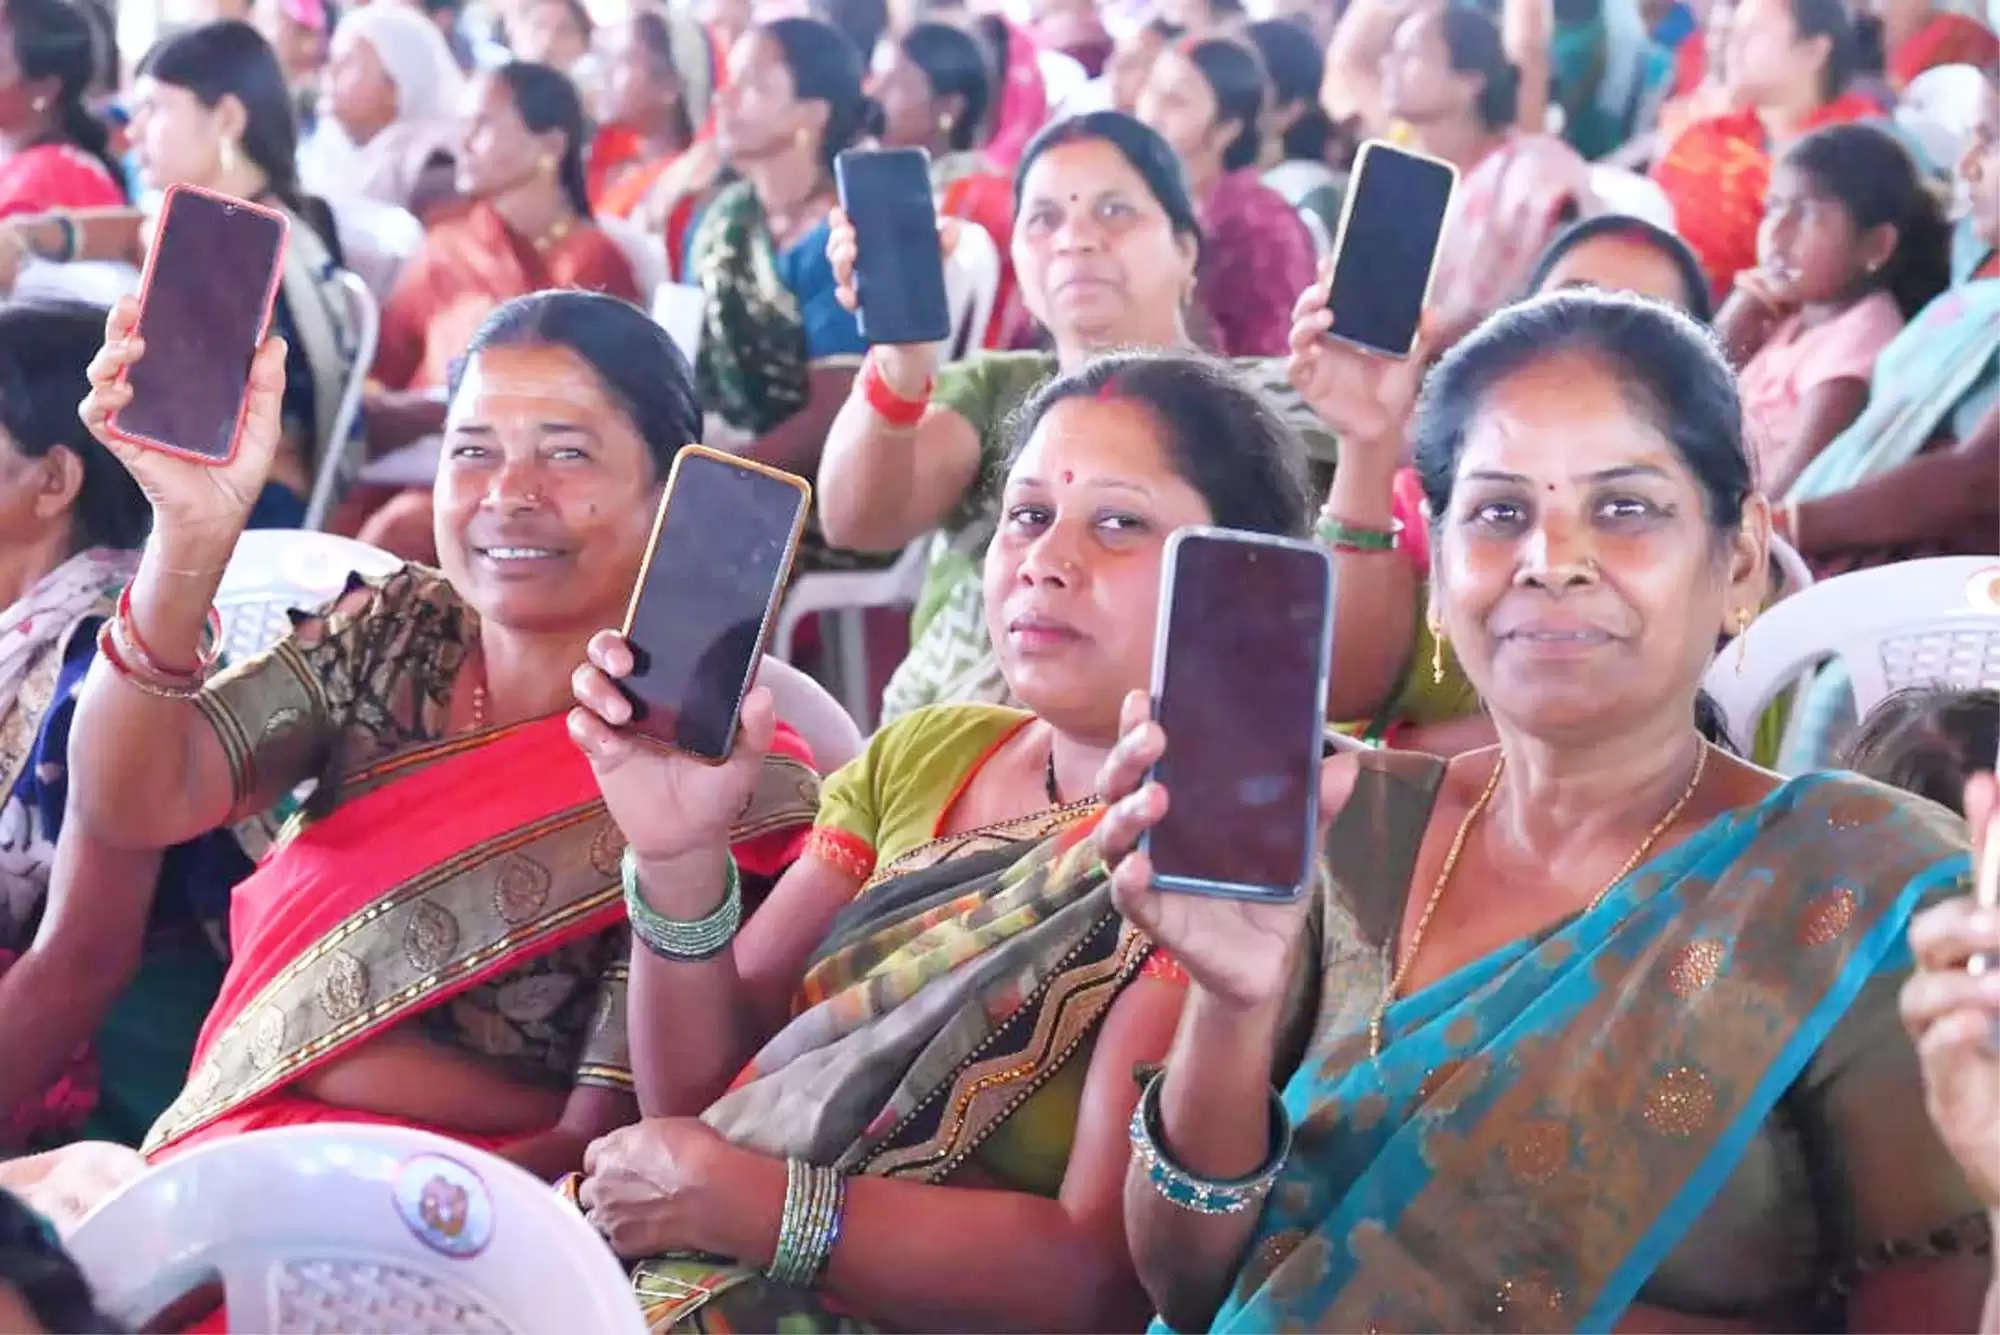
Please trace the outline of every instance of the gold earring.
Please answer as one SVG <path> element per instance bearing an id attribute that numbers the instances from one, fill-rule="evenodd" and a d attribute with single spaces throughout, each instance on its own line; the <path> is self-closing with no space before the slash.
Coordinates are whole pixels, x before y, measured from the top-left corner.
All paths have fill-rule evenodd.
<path id="1" fill-rule="evenodd" d="M 554 155 L 544 153 L 538 160 L 538 169 L 542 175 L 553 175 L 557 172 L 558 162 Z"/>
<path id="2" fill-rule="evenodd" d="M 1742 676 L 1747 658 L 1747 632 L 1754 619 L 1754 614 L 1748 609 L 1740 609 L 1736 615 L 1735 620 L 1736 661 L 1734 667 L 1735 675 Z"/>
<path id="3" fill-rule="evenodd" d="M 237 145 L 233 139 L 223 139 L 218 150 L 218 166 L 221 173 L 225 175 L 234 174 L 237 160 Z"/>
<path id="4" fill-rule="evenodd" d="M 1432 628 L 1433 640 L 1433 651 L 1431 669 L 1432 681 L 1434 685 L 1441 685 L 1445 677 L 1445 668 L 1444 663 L 1446 643 L 1446 636 L 1441 626 Z"/>

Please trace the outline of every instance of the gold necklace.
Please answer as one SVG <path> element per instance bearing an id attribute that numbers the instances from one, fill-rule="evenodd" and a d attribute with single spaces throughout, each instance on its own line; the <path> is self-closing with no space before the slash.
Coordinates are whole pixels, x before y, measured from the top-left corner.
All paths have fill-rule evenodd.
<path id="1" fill-rule="evenodd" d="M 1387 1011 L 1401 989 L 1419 953 L 1427 929 L 1456 868 L 1471 829 L 1486 810 L 1497 791 L 1504 765 L 1504 755 L 1497 763 L 1485 787 L 1459 825 L 1433 888 L 1413 932 L 1409 949 L 1398 964 L 1369 1023 L 1369 1046 L 1371 1058 L 1380 1056 L 1383 1026 Z M 1706 742 L 1699 742 L 1696 762 L 1686 789 L 1621 867 L 1584 908 L 1585 915 L 1596 909 L 1614 888 L 1634 870 L 1687 807 L 1702 781 L 1709 749 Z"/>

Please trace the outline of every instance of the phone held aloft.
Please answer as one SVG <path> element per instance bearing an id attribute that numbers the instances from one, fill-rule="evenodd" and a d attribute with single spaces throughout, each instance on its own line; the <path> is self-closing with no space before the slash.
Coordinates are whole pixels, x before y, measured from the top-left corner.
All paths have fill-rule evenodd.
<path id="1" fill-rule="evenodd" d="M 142 279 L 137 334 L 145 341 L 143 356 L 126 372 L 132 398 L 107 423 L 107 431 L 121 439 L 215 466 L 233 460 L 246 408 L 250 366 L 266 335 L 281 278 L 289 224 L 283 212 L 185 185 L 168 188 Z"/>
<path id="2" fill-rule="evenodd" d="M 1310 542 L 1197 526 L 1174 532 L 1167 544 L 1154 655 L 1153 702 L 1167 745 L 1151 777 L 1165 786 L 1170 798 L 1167 814 L 1144 838 L 1158 890 L 1281 901 L 1297 898 L 1311 877 L 1315 852 L 1334 599 L 1333 568 L 1325 549 Z"/>
<path id="3" fill-rule="evenodd" d="M 1328 304 L 1335 314 L 1329 336 L 1383 355 L 1406 359 L 1413 351 L 1434 277 L 1458 173 L 1450 163 L 1373 139 L 1362 145 L 1351 177 L 1334 246 L 1334 267 Z"/>
<path id="4" fill-rule="evenodd" d="M 751 688 L 788 580 L 810 501 L 810 485 L 794 475 L 700 446 L 688 445 L 675 458 L 622 631 L 634 656 L 634 670 L 621 684 L 635 711 L 630 727 L 643 736 L 714 764 L 732 754 L 743 700 Z"/>
<path id="5" fill-rule="evenodd" d="M 870 344 L 920 344 L 940 342 L 952 333 L 928 155 L 922 149 L 849 150 L 838 155 L 834 167 L 840 205 L 856 233 L 855 287 L 858 299 L 857 326 Z"/>

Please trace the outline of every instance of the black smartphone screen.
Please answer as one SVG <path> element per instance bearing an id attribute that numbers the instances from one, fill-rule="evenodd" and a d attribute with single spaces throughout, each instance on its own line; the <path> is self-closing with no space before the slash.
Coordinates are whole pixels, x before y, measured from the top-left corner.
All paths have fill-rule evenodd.
<path id="1" fill-rule="evenodd" d="M 1333 335 L 1393 356 L 1407 357 L 1414 344 L 1454 184 L 1452 172 L 1445 165 L 1378 143 L 1367 144 L 1351 183 L 1336 254 L 1330 301 L 1334 314 Z"/>
<path id="2" fill-rule="evenodd" d="M 913 344 L 936 342 L 950 335 L 950 318 L 927 155 L 920 149 L 843 152 L 835 163 L 841 206 L 855 229 L 857 249 L 855 270 L 859 330 L 870 343 Z"/>
<path id="3" fill-rule="evenodd" d="M 743 696 L 747 693 L 766 638 L 766 629 L 782 594 L 808 495 L 802 482 L 689 450 L 679 455 L 658 526 L 655 546 L 633 605 L 627 634 L 637 665 L 624 684 L 636 707 L 633 727 L 692 754 L 719 761 L 731 753 Z"/>
<path id="4" fill-rule="evenodd" d="M 1156 669 L 1156 709 L 1168 746 L 1154 773 L 1170 793 L 1169 812 L 1146 841 L 1159 888 L 1277 899 L 1293 898 L 1309 875 L 1322 750 L 1332 584 L 1331 565 L 1324 552 L 1310 546 L 1211 531 L 1185 533 L 1176 539 Z"/>
<path id="5" fill-rule="evenodd" d="M 116 415 L 117 430 L 219 461 L 230 454 L 244 403 L 251 361 L 264 336 L 274 272 L 281 259 L 285 227 L 279 217 L 199 193 L 179 190 L 172 195 L 156 229 L 139 327 L 146 351 L 127 374 L 133 397 Z"/>

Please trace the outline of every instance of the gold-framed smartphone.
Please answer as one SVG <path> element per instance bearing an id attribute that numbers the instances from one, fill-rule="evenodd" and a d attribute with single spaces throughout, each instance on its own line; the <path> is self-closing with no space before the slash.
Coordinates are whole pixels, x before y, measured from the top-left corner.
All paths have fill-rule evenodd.
<path id="1" fill-rule="evenodd" d="M 811 500 L 810 484 L 792 474 L 699 445 L 688 445 L 674 458 L 622 630 L 635 658 L 634 671 L 621 683 L 635 711 L 630 727 L 644 737 L 717 765 L 732 754 L 743 701 L 751 686 L 788 582 Z"/>
<path id="2" fill-rule="evenodd" d="M 1344 200 L 1336 239 L 1329 303 L 1335 317 L 1329 336 L 1378 354 L 1401 359 L 1412 354 L 1431 291 L 1459 172 L 1450 162 L 1372 139 L 1361 145 Z"/>

